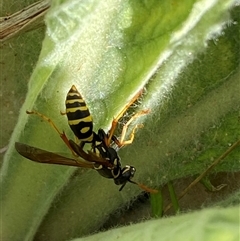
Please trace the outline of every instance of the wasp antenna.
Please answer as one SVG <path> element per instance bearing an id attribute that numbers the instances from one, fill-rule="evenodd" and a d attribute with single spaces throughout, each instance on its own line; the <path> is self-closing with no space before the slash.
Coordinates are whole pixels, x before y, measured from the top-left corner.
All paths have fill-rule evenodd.
<path id="1" fill-rule="evenodd" d="M 152 194 L 155 194 L 159 192 L 158 190 L 154 189 L 152 189 L 148 187 L 143 184 L 141 184 L 131 180 L 128 181 L 136 185 L 137 185 L 143 190 Z"/>
<path id="2" fill-rule="evenodd" d="M 126 185 L 126 181 L 120 188 L 119 191 L 121 191 L 124 187 Z"/>

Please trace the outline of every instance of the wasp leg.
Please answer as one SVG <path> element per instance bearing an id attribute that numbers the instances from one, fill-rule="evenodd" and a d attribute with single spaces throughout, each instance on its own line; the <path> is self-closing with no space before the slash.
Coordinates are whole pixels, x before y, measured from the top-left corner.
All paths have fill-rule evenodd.
<path id="1" fill-rule="evenodd" d="M 130 101 L 121 111 L 113 120 L 112 123 L 110 130 L 109 130 L 107 139 L 105 141 L 106 145 L 109 146 L 110 146 L 110 144 L 113 138 L 115 130 L 117 126 L 119 120 L 124 114 L 128 109 L 139 97 L 143 92 L 143 90 L 140 90 Z"/>
<path id="2" fill-rule="evenodd" d="M 118 146 L 119 148 L 132 143 L 134 139 L 135 132 L 137 128 L 142 128 L 143 126 L 143 124 L 137 124 L 133 129 L 128 140 L 124 140 L 126 135 L 127 130 L 132 121 L 143 115 L 145 115 L 149 113 L 151 111 L 147 109 L 148 110 L 143 110 L 135 114 L 124 126 L 122 130 L 122 131 L 121 135 L 120 140 L 114 140 L 114 141 Z"/>
<path id="3" fill-rule="evenodd" d="M 38 112 L 33 110 L 34 111 L 26 111 L 27 114 L 34 114 L 38 116 L 49 123 L 57 132 L 60 136 L 61 138 L 64 142 L 74 155 L 76 155 L 71 146 L 69 143 L 69 141 L 67 137 L 64 132 L 60 132 L 56 125 L 55 124 L 51 119 L 44 115 Z"/>

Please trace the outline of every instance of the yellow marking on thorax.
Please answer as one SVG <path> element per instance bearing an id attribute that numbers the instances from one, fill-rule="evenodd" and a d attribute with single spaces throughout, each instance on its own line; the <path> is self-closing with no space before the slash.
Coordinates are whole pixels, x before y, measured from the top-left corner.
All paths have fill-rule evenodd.
<path id="1" fill-rule="evenodd" d="M 113 163 L 116 167 L 118 163 L 118 160 L 115 158 Z"/>
<path id="2" fill-rule="evenodd" d="M 106 149 L 103 147 L 101 147 L 101 150 L 104 152 L 102 153 L 106 153 Z"/>
<path id="3" fill-rule="evenodd" d="M 96 146 L 103 144 L 101 143 L 103 142 L 97 141 L 96 142 Z"/>
<path id="4" fill-rule="evenodd" d="M 95 154 L 98 156 L 100 156 L 100 153 L 98 149 L 96 147 L 95 152 Z"/>

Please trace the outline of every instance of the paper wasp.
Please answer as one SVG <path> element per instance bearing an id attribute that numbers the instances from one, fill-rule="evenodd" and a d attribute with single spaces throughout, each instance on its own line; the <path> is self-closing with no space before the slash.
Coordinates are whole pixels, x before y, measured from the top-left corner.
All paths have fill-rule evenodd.
<path id="1" fill-rule="evenodd" d="M 128 181 L 129 182 L 135 184 L 144 190 L 151 193 L 155 193 L 159 191 L 146 187 L 145 185 L 132 181 L 136 170 L 133 166 L 126 165 L 124 168 L 121 165 L 120 159 L 115 148 L 111 147 L 113 143 L 119 148 L 120 148 L 133 142 L 135 130 L 142 125 L 136 125 L 131 133 L 129 140 L 124 140 L 126 133 L 128 127 L 132 121 L 140 116 L 148 113 L 148 110 L 144 110 L 135 114 L 123 127 L 120 139 L 117 138 L 114 134 L 119 120 L 127 110 L 138 98 L 142 92 L 138 92 L 123 109 L 113 120 L 110 130 L 106 133 L 103 129 L 99 129 L 97 134 L 93 130 L 93 120 L 88 108 L 83 98 L 74 85 L 73 84 L 67 95 L 65 104 L 66 106 L 66 112 L 61 115 L 67 115 L 69 125 L 80 144 L 68 139 L 64 132 L 62 134 L 52 120 L 37 111 L 27 111 L 27 114 L 35 114 L 46 121 L 57 131 L 64 142 L 72 152 L 76 158 L 69 158 L 57 154 L 24 144 L 17 142 L 15 143 L 15 147 L 19 154 L 35 162 L 81 167 L 95 169 L 98 173 L 104 177 L 113 179 L 116 185 L 121 185 L 119 191 L 121 191 Z M 82 149 L 86 143 L 91 143 L 92 149 L 86 152 Z M 81 157 L 82 159 L 76 157 Z"/>

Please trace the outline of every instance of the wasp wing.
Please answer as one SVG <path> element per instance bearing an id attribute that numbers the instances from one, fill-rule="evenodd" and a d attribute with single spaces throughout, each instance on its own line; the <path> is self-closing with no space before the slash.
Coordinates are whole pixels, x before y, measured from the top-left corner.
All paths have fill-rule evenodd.
<path id="1" fill-rule="evenodd" d="M 89 152 L 87 153 L 77 144 L 74 142 L 75 141 L 69 140 L 69 143 L 74 152 L 81 157 L 86 160 L 90 162 L 93 162 L 102 165 L 106 167 L 108 167 L 112 168 L 114 166 L 108 160 L 100 156 L 99 156 L 95 153 L 91 151 L 87 151 Z"/>
<path id="2" fill-rule="evenodd" d="M 40 149 L 40 148 L 33 147 L 22 143 L 16 142 L 15 147 L 18 153 L 24 157 L 32 161 L 41 163 L 54 164 L 79 167 L 89 168 L 93 169 L 94 167 L 94 163 L 81 160 L 73 159 L 62 156 L 55 153 Z"/>

